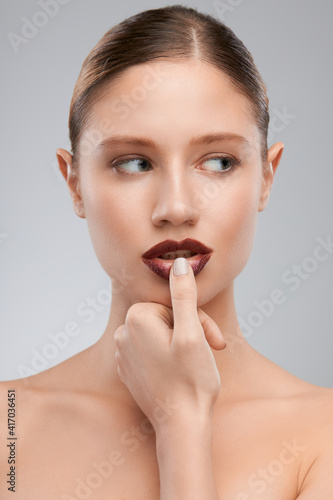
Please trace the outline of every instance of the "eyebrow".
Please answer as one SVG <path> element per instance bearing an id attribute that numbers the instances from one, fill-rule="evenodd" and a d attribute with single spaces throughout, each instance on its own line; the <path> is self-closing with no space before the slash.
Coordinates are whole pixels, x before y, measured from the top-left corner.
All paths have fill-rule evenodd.
<path id="1" fill-rule="evenodd" d="M 230 140 L 240 142 L 249 147 L 251 146 L 248 140 L 244 137 L 238 134 L 232 133 L 211 133 L 203 136 L 192 138 L 190 141 L 190 145 L 197 145 L 210 144 L 216 142 L 222 142 Z M 118 143 L 123 143 L 129 145 L 140 147 L 149 147 L 153 148 L 157 146 L 153 141 L 147 138 L 141 137 L 143 138 L 123 135 L 109 137 L 100 142 L 97 147 L 100 148 L 117 144 Z"/>

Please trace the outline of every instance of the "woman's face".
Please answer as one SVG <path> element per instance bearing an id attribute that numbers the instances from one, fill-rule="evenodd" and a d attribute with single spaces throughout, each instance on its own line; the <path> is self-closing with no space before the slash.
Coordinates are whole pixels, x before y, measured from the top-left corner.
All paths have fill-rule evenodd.
<path id="1" fill-rule="evenodd" d="M 143 64 L 130 68 L 104 92 L 102 98 L 94 103 L 91 118 L 80 143 L 78 192 L 81 199 L 75 206 L 76 214 L 86 218 L 95 251 L 102 266 L 113 281 L 113 292 L 122 294 L 129 303 L 152 301 L 171 306 L 168 281 L 155 274 L 142 262 L 142 254 L 158 243 L 168 239 L 179 241 L 188 238 L 198 240 L 213 250 L 210 260 L 196 278 L 199 307 L 228 288 L 244 267 L 252 250 L 257 214 L 265 205 L 264 189 L 266 184 L 262 169 L 259 132 L 250 110 L 248 100 L 235 90 L 224 75 L 212 66 L 200 62 L 167 60 Z"/>

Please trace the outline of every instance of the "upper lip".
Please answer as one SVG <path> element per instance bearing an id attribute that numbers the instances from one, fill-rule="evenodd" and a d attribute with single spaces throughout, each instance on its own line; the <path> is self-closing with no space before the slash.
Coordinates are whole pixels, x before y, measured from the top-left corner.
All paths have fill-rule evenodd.
<path id="1" fill-rule="evenodd" d="M 193 239 L 187 238 L 179 242 L 172 240 L 166 240 L 157 244 L 150 249 L 142 255 L 142 257 L 148 259 L 162 255 L 165 253 L 175 252 L 178 250 L 188 250 L 194 252 L 198 254 L 204 254 L 209 253 L 213 251 L 202 243 Z"/>

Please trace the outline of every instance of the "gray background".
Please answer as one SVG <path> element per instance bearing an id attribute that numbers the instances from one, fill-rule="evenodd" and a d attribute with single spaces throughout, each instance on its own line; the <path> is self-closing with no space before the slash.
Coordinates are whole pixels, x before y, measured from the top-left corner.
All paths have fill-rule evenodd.
<path id="1" fill-rule="evenodd" d="M 2 30 L 1 47 L 2 72 L 1 87 L 1 170 L 0 201 L 1 321 L 0 380 L 19 378 L 34 366 L 36 353 L 47 353 L 50 359 L 39 361 L 39 371 L 53 366 L 96 342 L 104 330 L 108 316 L 107 292 L 110 280 L 100 265 L 93 250 L 85 221 L 74 214 L 66 184 L 57 170 L 55 152 L 58 146 L 69 149 L 67 122 L 71 95 L 83 60 L 98 40 L 112 25 L 137 12 L 176 3 L 163 1 L 122 1 L 116 5 L 104 0 L 85 1 L 68 0 L 53 17 L 38 16 L 42 6 L 35 0 L 1 1 L 0 21 Z M 270 144 L 279 140 L 285 143 L 284 156 L 277 172 L 268 207 L 259 215 L 255 243 L 249 262 L 236 281 L 236 305 L 240 321 L 258 320 L 258 326 L 246 331 L 250 343 L 263 354 L 292 373 L 315 384 L 333 388 L 332 349 L 332 284 L 333 254 L 321 262 L 312 259 L 318 236 L 325 240 L 332 235 L 332 179 L 332 92 L 333 4 L 328 0 L 225 0 L 218 3 L 206 0 L 182 2 L 224 20 L 248 46 L 267 85 L 273 122 L 270 131 Z M 18 45 L 16 53 L 6 35 L 10 32 L 20 35 L 25 21 L 22 17 L 44 24 L 27 43 Z M 258 317 L 258 303 L 268 299 L 273 289 L 280 289 L 286 299 L 266 317 Z M 299 279 L 300 285 L 295 291 L 283 278 L 285 272 L 292 272 L 293 265 L 314 266 L 306 278 Z M 57 348 L 50 336 L 64 330 L 71 320 L 79 326 L 76 337 L 66 336 L 68 344 Z M 99 299 L 99 308 L 90 322 L 79 313 L 90 297 Z M 281 121 L 283 110 L 290 116 Z"/>

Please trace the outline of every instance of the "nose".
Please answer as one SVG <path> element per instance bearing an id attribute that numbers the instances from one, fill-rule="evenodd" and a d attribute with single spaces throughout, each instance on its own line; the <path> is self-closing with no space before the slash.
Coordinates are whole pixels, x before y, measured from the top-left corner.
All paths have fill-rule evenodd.
<path id="1" fill-rule="evenodd" d="M 194 203 L 195 199 L 193 186 L 189 174 L 176 167 L 167 173 L 165 172 L 155 192 L 156 200 L 152 215 L 152 221 L 154 225 L 161 226 L 168 222 L 177 226 L 186 223 L 194 226 L 198 221 L 199 217 L 199 212 Z"/>

